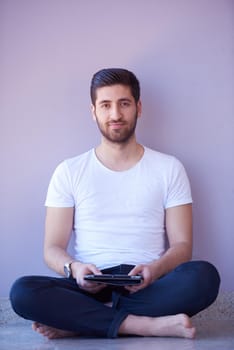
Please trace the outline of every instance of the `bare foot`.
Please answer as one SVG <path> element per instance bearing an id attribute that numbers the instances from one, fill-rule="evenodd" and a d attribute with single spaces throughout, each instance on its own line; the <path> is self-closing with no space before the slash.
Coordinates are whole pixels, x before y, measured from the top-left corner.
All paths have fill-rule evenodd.
<path id="1" fill-rule="evenodd" d="M 69 337 L 74 337 L 79 335 L 77 333 L 68 331 L 62 330 L 47 326 L 37 322 L 34 322 L 32 325 L 32 329 L 42 335 L 49 339 L 53 339 Z"/>
<path id="2" fill-rule="evenodd" d="M 195 327 L 192 326 L 190 318 L 184 314 L 178 314 L 178 315 L 159 317 L 149 317 L 129 315 L 123 322 L 120 327 L 119 332 L 121 334 L 132 334 L 146 336 L 166 336 L 177 337 L 194 338 L 196 330 Z"/>
<path id="3" fill-rule="evenodd" d="M 196 331 L 195 327 L 193 327 L 190 319 L 187 315 L 183 314 L 177 314 L 179 315 L 161 317 L 159 318 L 155 318 L 155 326 L 156 334 L 154 335 L 163 336 L 172 336 L 190 338 L 194 338 Z"/>

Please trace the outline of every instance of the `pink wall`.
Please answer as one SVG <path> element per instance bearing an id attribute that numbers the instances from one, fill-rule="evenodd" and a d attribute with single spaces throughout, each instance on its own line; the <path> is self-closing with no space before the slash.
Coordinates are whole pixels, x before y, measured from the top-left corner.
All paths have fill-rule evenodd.
<path id="1" fill-rule="evenodd" d="M 133 70 L 141 80 L 143 108 L 143 117 L 138 126 L 138 140 L 150 147 L 176 155 L 184 164 L 191 179 L 194 201 L 194 258 L 207 259 L 216 264 L 222 275 L 222 290 L 234 290 L 233 268 L 234 264 L 233 243 L 234 152 L 233 81 L 233 2 L 226 0 L 98 0 L 49 0 L 0 0 L 0 84 L 1 95 L 0 111 L 1 115 L 0 130 L 1 172 L 0 193 L 0 253 L 1 273 L 0 296 L 7 296 L 11 283 L 21 274 L 45 274 L 49 273 L 43 262 L 42 251 L 44 218 L 45 210 L 43 204 L 49 180 L 55 166 L 63 159 L 81 153 L 99 142 L 99 134 L 91 118 L 89 107 L 89 82 L 92 74 L 100 68 L 112 66 L 121 66 Z"/>

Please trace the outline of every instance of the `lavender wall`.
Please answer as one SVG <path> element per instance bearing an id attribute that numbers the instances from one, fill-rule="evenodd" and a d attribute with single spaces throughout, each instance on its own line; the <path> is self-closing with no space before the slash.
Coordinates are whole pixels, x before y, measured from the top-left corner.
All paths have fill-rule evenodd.
<path id="1" fill-rule="evenodd" d="M 234 290 L 233 268 L 234 264 L 233 251 L 234 142 L 233 89 L 233 2 L 226 0 L 98 0 L 37 0 L 0 0 L 0 75 L 1 103 L 0 148 L 1 152 L 0 211 L 0 255 L 1 271 L 0 296 L 7 296 L 12 282 L 21 274 L 46 274 L 50 271 L 45 267 L 42 254 L 44 219 L 45 210 L 43 204 L 50 176 L 56 165 L 63 159 L 85 151 L 99 142 L 99 135 L 90 113 L 89 88 L 90 77 L 98 69 L 111 66 L 121 66 L 133 70 L 140 79 L 142 87 L 143 117 L 138 126 L 138 137 L 141 142 L 150 147 L 176 155 L 184 164 L 191 179 L 194 201 L 194 258 L 207 259 L 216 264 L 221 273 L 223 290 Z"/>

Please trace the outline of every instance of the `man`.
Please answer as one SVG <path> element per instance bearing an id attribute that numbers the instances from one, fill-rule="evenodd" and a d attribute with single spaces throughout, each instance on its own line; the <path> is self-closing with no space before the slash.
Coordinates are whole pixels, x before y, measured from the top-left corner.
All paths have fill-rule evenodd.
<path id="1" fill-rule="evenodd" d="M 134 74 L 124 69 L 103 69 L 94 75 L 91 84 L 92 114 L 101 133 L 101 142 L 99 146 L 77 157 L 62 162 L 55 171 L 49 186 L 46 202 L 47 208 L 44 251 L 45 260 L 49 267 L 64 277 L 28 276 L 18 279 L 12 287 L 10 295 L 12 305 L 15 311 L 23 317 L 34 321 L 33 329 L 48 338 L 54 338 L 78 335 L 89 335 L 114 338 L 119 335 L 163 336 L 173 336 L 193 338 L 196 332 L 189 318 L 211 304 L 217 296 L 220 282 L 219 276 L 214 266 L 207 262 L 199 261 L 190 261 L 192 254 L 192 202 L 188 180 L 182 164 L 176 158 L 152 150 L 136 142 L 135 130 L 137 122 L 141 115 L 140 86 Z M 107 273 L 128 274 L 132 276 L 141 275 L 143 279 L 139 285 L 112 286 L 84 280 L 86 274 L 106 274 Z M 70 256 L 66 250 L 73 228 L 76 236 L 75 257 Z M 169 243 L 168 249 L 165 248 L 166 235 Z"/>

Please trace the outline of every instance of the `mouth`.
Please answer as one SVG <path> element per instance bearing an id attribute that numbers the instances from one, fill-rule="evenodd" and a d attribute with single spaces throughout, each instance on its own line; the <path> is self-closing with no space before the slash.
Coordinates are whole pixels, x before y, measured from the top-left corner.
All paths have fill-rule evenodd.
<path id="1" fill-rule="evenodd" d="M 108 126 L 114 129 L 117 129 L 122 127 L 126 124 L 125 123 L 121 122 L 113 122 L 115 123 L 112 122 L 107 124 L 109 125 Z"/>

